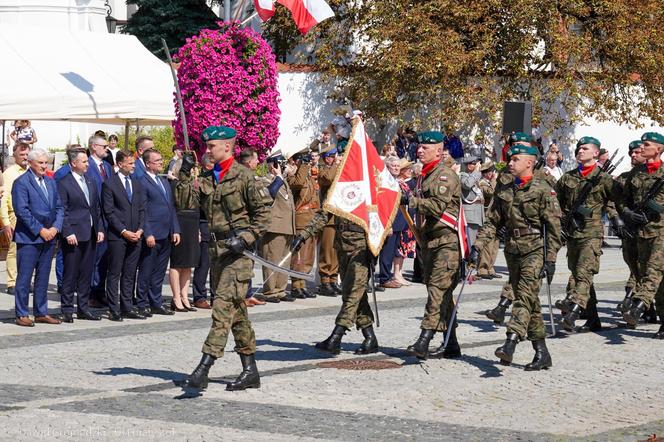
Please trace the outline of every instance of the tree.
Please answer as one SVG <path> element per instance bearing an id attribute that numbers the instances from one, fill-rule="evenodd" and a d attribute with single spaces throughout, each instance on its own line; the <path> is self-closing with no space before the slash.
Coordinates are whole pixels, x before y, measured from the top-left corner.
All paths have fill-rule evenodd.
<path id="1" fill-rule="evenodd" d="M 646 117 L 664 125 L 664 34 L 661 30 L 664 14 L 661 0 L 470 0 L 463 2 L 452 0 L 339 0 L 329 2 L 337 14 L 336 19 L 324 21 L 303 41 L 315 44 L 314 51 L 317 67 L 337 82 L 337 95 L 348 97 L 370 117 L 378 120 L 414 118 L 428 125 L 497 125 L 503 100 L 531 100 L 538 115 L 549 122 L 548 126 L 568 125 L 577 121 L 585 114 L 604 120 L 635 124 L 639 118 Z"/>
<path id="2" fill-rule="evenodd" d="M 172 53 L 176 52 L 185 42 L 187 38 L 197 34 L 202 29 L 216 27 L 216 22 L 220 20 L 208 6 L 204 0 L 127 0 L 127 4 L 134 4 L 140 7 L 131 17 L 122 32 L 134 35 L 154 54 L 162 59 L 166 58 L 163 52 L 161 38 L 165 39 Z"/>

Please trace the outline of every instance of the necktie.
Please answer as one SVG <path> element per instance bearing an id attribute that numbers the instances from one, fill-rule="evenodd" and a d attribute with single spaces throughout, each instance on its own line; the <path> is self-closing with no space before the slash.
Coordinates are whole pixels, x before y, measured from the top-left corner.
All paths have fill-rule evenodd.
<path id="1" fill-rule="evenodd" d="M 103 163 L 103 162 L 99 164 L 100 173 L 102 178 L 102 181 L 104 181 L 108 178 L 107 177 Z"/>
<path id="2" fill-rule="evenodd" d="M 90 204 L 90 199 L 89 190 L 86 182 L 84 177 L 80 176 L 79 178 L 81 185 L 83 191 L 88 205 Z"/>
<path id="3" fill-rule="evenodd" d="M 127 175 L 125 178 L 125 187 L 130 203 L 132 200 L 132 192 L 130 183 L 130 179 Z"/>
<path id="4" fill-rule="evenodd" d="M 48 200 L 49 195 L 43 178 L 44 177 L 40 177 L 39 180 L 39 184 L 47 200 Z"/>
<path id="5" fill-rule="evenodd" d="M 166 196 L 166 192 L 163 184 L 159 177 L 155 177 L 157 183 L 160 189 L 164 195 L 165 196 Z"/>

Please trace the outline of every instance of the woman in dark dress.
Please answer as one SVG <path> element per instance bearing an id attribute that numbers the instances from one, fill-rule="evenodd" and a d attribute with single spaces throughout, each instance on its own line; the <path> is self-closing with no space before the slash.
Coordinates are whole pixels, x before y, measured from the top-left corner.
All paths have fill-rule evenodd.
<path id="1" fill-rule="evenodd" d="M 199 229 L 200 211 L 198 193 L 192 192 L 189 186 L 179 186 L 179 182 L 176 178 L 171 183 L 176 203 L 176 212 L 181 230 L 181 241 L 177 246 L 173 246 L 171 251 L 169 277 L 173 298 L 171 304 L 171 309 L 177 312 L 197 311 L 191 306 L 188 296 L 192 268 L 198 265 L 200 257 L 200 233 Z M 181 163 L 180 159 L 173 168 L 173 175 L 177 176 Z"/>

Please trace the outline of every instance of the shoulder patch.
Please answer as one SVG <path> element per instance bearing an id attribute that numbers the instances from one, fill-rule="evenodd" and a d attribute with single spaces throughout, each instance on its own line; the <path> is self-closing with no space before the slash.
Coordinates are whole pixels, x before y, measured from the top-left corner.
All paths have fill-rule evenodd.
<path id="1" fill-rule="evenodd" d="M 550 192 L 551 195 L 557 195 L 556 191 L 553 189 L 551 189 Z"/>

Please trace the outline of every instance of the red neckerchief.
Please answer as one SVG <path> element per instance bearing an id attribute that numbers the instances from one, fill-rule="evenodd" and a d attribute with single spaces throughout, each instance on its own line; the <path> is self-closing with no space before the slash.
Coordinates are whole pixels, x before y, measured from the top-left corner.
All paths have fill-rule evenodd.
<path id="1" fill-rule="evenodd" d="M 533 176 L 529 176 L 527 177 L 519 178 L 515 178 L 515 184 L 517 188 L 522 188 L 532 180 Z"/>
<path id="2" fill-rule="evenodd" d="M 579 165 L 579 166 L 578 170 L 582 177 L 585 177 L 589 175 L 594 170 L 597 165 L 597 163 L 593 163 L 593 164 L 589 166 L 585 166 Z"/>
<path id="3" fill-rule="evenodd" d="M 656 172 L 661 166 L 661 159 L 656 161 L 652 162 L 645 163 L 648 174 L 652 174 Z"/>
<path id="4" fill-rule="evenodd" d="M 225 175 L 228 171 L 232 165 L 234 161 L 234 157 L 231 157 L 225 161 L 221 161 L 214 166 L 213 171 L 217 183 L 220 183 Z"/>
<path id="5" fill-rule="evenodd" d="M 421 173 L 422 176 L 426 176 L 436 168 L 440 162 L 440 160 L 435 160 L 423 166 Z"/>

